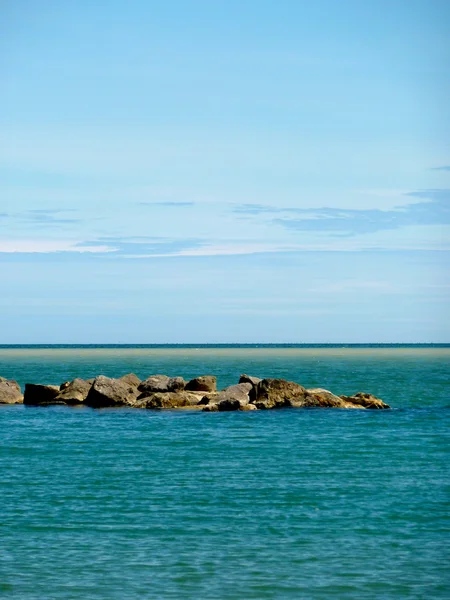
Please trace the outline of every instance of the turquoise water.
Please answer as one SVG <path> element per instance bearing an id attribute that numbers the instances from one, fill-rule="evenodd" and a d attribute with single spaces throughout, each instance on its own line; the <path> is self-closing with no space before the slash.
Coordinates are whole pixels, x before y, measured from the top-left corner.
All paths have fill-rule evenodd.
<path id="1" fill-rule="evenodd" d="M 318 599 L 449 598 L 448 558 L 450 542 L 448 449 L 450 348 L 118 348 L 0 349 L 0 375 L 21 381 L 58 383 L 76 376 L 89 377 L 100 373 L 117 376 L 132 371 L 142 377 L 158 372 L 189 377 L 210 372 L 218 375 L 220 387 L 235 382 L 240 373 L 289 378 L 309 387 L 319 385 L 343 394 L 363 390 L 374 392 L 395 407 L 389 411 L 292 410 L 239 413 L 156 412 L 125 409 L 105 410 L 0 406 L 0 596 L 13 599 L 135 599 L 148 598 L 243 599 L 308 598 Z"/>

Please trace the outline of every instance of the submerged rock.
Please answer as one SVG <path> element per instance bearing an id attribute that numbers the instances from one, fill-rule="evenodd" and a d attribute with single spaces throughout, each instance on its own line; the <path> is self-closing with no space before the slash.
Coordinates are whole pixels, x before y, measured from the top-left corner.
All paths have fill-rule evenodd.
<path id="1" fill-rule="evenodd" d="M 0 404 L 21 404 L 23 401 L 23 397 L 20 386 L 15 380 L 9 380 L 0 376 Z"/>
<path id="2" fill-rule="evenodd" d="M 85 404 L 95 408 L 121 406 L 134 406 L 138 395 L 137 387 L 127 384 L 119 379 L 115 379 L 100 375 L 96 378 L 93 383 L 85 400 Z"/>
<path id="3" fill-rule="evenodd" d="M 191 380 L 186 384 L 185 389 L 188 391 L 196 391 L 215 392 L 217 389 L 217 380 L 215 376 L 208 375 L 195 378 Z"/>
<path id="4" fill-rule="evenodd" d="M 26 383 L 25 387 L 23 403 L 27 405 L 44 406 L 63 404 L 66 402 L 56 399 L 60 392 L 60 386 Z"/>

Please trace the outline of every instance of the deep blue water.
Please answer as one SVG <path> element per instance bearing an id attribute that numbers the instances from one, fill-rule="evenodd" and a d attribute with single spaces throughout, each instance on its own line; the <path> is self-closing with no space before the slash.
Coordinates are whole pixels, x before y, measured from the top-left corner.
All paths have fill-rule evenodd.
<path id="1" fill-rule="evenodd" d="M 449 496 L 449 348 L 294 348 L 166 348 L 135 348 L 0 348 L 0 375 L 20 381 L 59 383 L 76 376 L 89 377 L 101 373 L 117 377 L 131 371 L 142 377 L 158 372 L 189 377 L 209 373 L 218 374 L 220 387 L 236 382 L 240 373 L 290 378 L 308 387 L 320 385 L 338 393 L 372 391 L 392 405 L 392 411 L 375 411 L 307 409 L 237 413 L 159 412 L 123 409 L 95 411 L 87 408 L 0 406 L 0 596 L 17 600 L 182 598 L 209 599 L 310 598 L 314 599 L 449 598 L 449 554 L 450 541 Z"/>

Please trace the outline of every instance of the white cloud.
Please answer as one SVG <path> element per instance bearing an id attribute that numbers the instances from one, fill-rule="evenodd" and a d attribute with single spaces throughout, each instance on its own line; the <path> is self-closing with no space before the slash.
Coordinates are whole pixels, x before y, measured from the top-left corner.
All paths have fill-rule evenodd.
<path id="1" fill-rule="evenodd" d="M 76 252 L 81 253 L 83 252 L 96 253 L 110 252 L 112 248 L 105 246 L 76 245 L 84 243 L 79 240 L 30 240 L 18 239 L 16 240 L 0 240 L 0 252 L 5 253 L 42 253 L 65 252 Z"/>

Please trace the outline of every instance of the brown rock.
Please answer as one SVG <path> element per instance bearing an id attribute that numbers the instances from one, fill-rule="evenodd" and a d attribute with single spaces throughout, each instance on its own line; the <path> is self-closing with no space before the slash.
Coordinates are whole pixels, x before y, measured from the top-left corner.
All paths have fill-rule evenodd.
<path id="1" fill-rule="evenodd" d="M 217 403 L 218 408 L 219 412 L 239 411 L 244 409 L 248 404 L 248 402 L 243 402 L 239 400 L 235 399 L 226 399 L 228 400 L 223 400 Z"/>
<path id="2" fill-rule="evenodd" d="M 217 412 L 219 411 L 218 406 L 217 404 L 208 404 L 210 405 L 206 405 L 202 410 L 202 412 Z"/>
<path id="3" fill-rule="evenodd" d="M 255 386 L 250 390 L 250 402 L 255 405 L 258 409 L 267 409 L 288 407 L 297 406 L 305 406 L 305 401 L 306 389 L 300 385 L 283 379 L 263 379 Z"/>
<path id="4" fill-rule="evenodd" d="M 171 409 L 198 405 L 198 396 L 184 391 L 179 392 L 157 392 L 146 395 L 142 394 L 138 399 L 135 406 L 139 408 L 156 409 Z"/>
<path id="5" fill-rule="evenodd" d="M 202 400 L 205 396 L 204 392 L 192 391 L 188 391 L 184 390 L 185 393 L 189 394 L 190 400 L 193 405 L 198 405 L 202 404 Z"/>
<path id="6" fill-rule="evenodd" d="M 182 377 L 174 377 L 170 378 L 165 375 L 153 375 L 148 378 L 139 384 L 138 388 L 141 393 L 168 392 L 175 392 L 184 390 L 186 383 Z"/>
<path id="7" fill-rule="evenodd" d="M 19 404 L 23 402 L 23 396 L 21 392 L 21 388 L 17 382 L 13 380 L 8 380 L 0 376 L 0 404 Z"/>
<path id="8" fill-rule="evenodd" d="M 325 389 L 319 388 L 315 388 L 313 389 L 307 389 L 306 391 L 304 405 L 311 407 L 322 407 L 327 408 L 331 407 L 338 408 L 356 408 L 356 406 L 347 403 L 340 397 Z"/>
<path id="9" fill-rule="evenodd" d="M 359 392 L 351 396 L 341 396 L 342 400 L 343 400 L 347 403 L 354 405 L 361 408 L 372 409 L 388 409 L 391 407 L 380 399 L 369 393 Z"/>
<path id="10" fill-rule="evenodd" d="M 194 391 L 215 392 L 217 389 L 217 381 L 215 376 L 207 375 L 192 379 L 186 384 L 185 389 L 188 391 Z"/>
<path id="11" fill-rule="evenodd" d="M 217 403 L 216 399 L 219 394 L 219 392 L 212 392 L 214 393 L 204 394 L 202 392 L 202 396 L 197 404 L 202 405 L 217 404 Z"/>
<path id="12" fill-rule="evenodd" d="M 249 401 L 249 391 L 253 388 L 253 384 L 248 382 L 244 382 L 234 385 L 230 386 L 226 388 L 219 393 L 225 399 L 237 399 L 242 402 L 247 404 Z"/>
<path id="13" fill-rule="evenodd" d="M 218 412 L 241 411 L 250 411 L 257 410 L 257 407 L 255 405 L 248 403 L 243 403 L 238 400 L 223 400 L 222 402 L 216 403 L 207 404 L 203 409 L 204 412 Z"/>
<path id="14" fill-rule="evenodd" d="M 130 373 L 120 377 L 120 381 L 122 381 L 128 385 L 133 386 L 137 388 L 141 383 L 141 381 L 134 373 Z"/>
<path id="15" fill-rule="evenodd" d="M 165 375 L 152 375 L 143 381 L 139 384 L 138 388 L 140 392 L 146 392 L 150 393 L 157 392 L 166 392 L 168 391 L 167 387 L 169 379 L 169 377 Z"/>
<path id="16" fill-rule="evenodd" d="M 217 403 L 218 411 L 221 412 L 225 412 L 241 410 L 242 406 L 243 406 L 239 400 L 235 399 L 229 399 L 227 400 L 223 400 Z"/>
<path id="17" fill-rule="evenodd" d="M 183 377 L 172 377 L 169 379 L 168 386 L 168 391 L 171 392 L 177 392 L 185 390 L 186 382 Z"/>
<path id="18" fill-rule="evenodd" d="M 251 383 L 242 383 L 240 384 L 232 385 L 219 392 L 207 394 L 202 398 L 199 404 L 218 404 L 220 411 L 236 410 L 240 410 L 241 407 L 249 403 L 249 393 L 253 386 Z"/>
<path id="19" fill-rule="evenodd" d="M 69 405 L 72 405 L 84 403 L 93 384 L 79 378 L 77 378 L 72 381 L 67 383 L 64 388 L 61 389 L 59 393 L 56 397 L 56 400 L 61 401 Z"/>
<path id="20" fill-rule="evenodd" d="M 107 377 L 101 375 L 96 378 L 90 389 L 85 402 L 86 405 L 96 408 L 119 406 L 135 406 L 138 393 L 136 387 L 128 385 L 123 381 Z"/>
<path id="21" fill-rule="evenodd" d="M 239 384 L 244 383 L 249 383 L 253 385 L 257 385 L 261 380 L 260 378 L 246 375 L 247 374 L 243 374 L 240 376 L 239 383 Z"/>
<path id="22" fill-rule="evenodd" d="M 65 404 L 65 401 L 57 400 L 56 398 L 60 392 L 59 386 L 35 384 L 26 383 L 25 387 L 23 403 L 27 405 L 46 406 L 57 404 Z"/>

